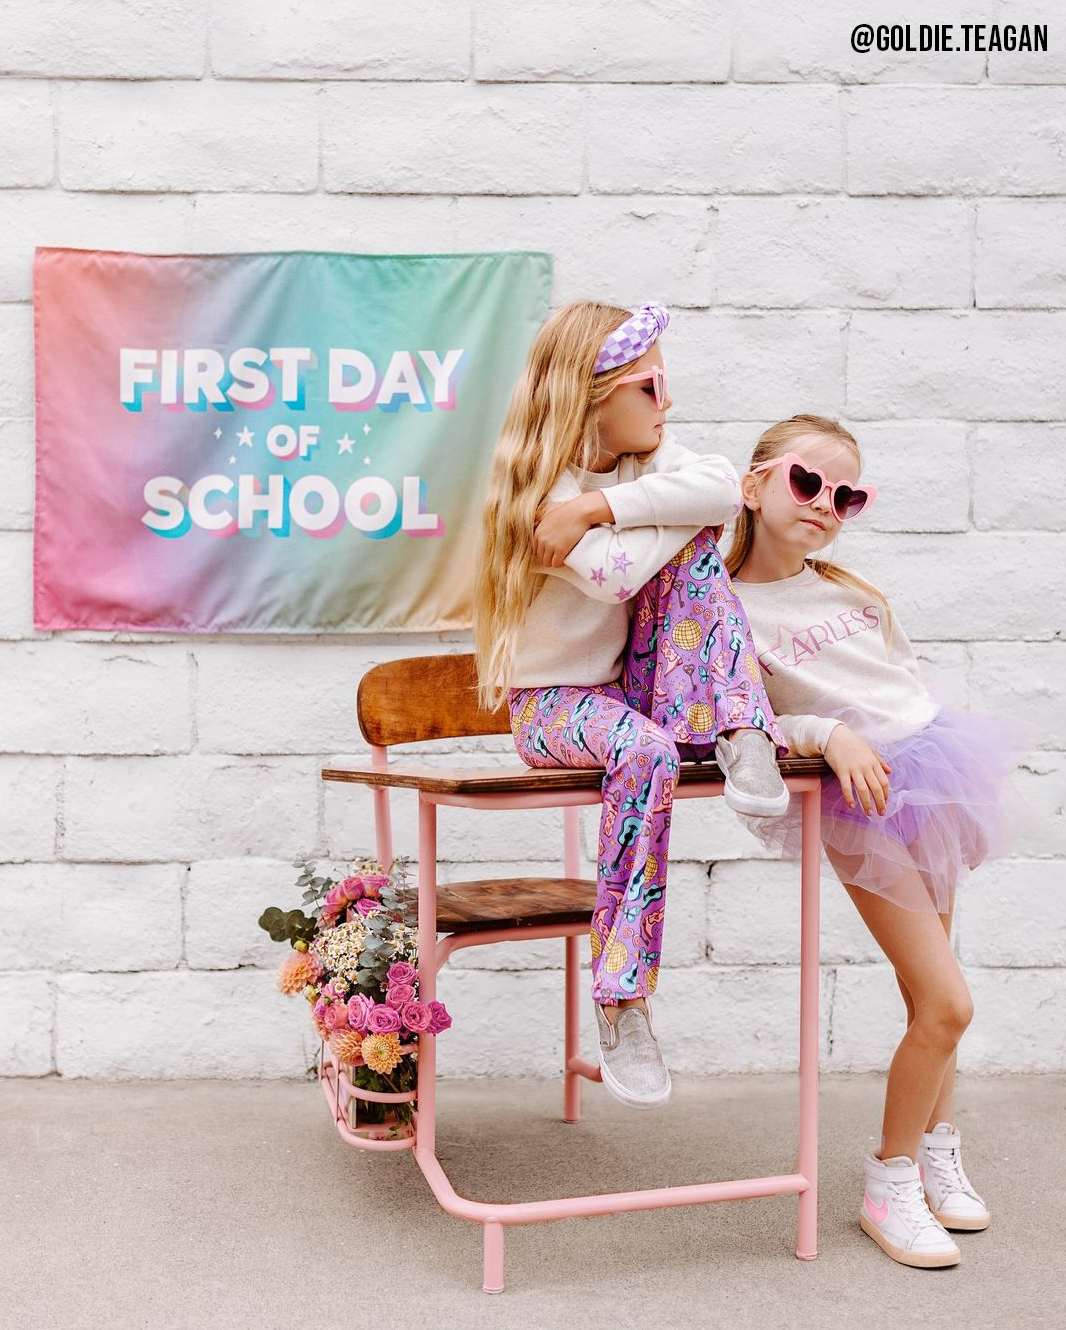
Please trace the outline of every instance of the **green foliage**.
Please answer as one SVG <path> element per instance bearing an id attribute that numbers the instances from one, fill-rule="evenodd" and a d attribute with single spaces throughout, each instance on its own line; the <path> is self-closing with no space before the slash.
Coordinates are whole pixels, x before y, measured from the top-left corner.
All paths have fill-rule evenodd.
<path id="1" fill-rule="evenodd" d="M 359 1088 L 381 1093 L 403 1093 L 415 1088 L 417 1081 L 417 1072 L 413 1063 L 405 1059 L 388 1077 L 379 1074 L 364 1066 L 349 1068 L 352 1084 Z M 412 1119 L 413 1102 L 387 1103 L 365 1100 L 358 1100 L 357 1113 L 360 1123 L 380 1123 L 390 1114 L 395 1113 L 398 1123 L 409 1123 Z"/>
<path id="2" fill-rule="evenodd" d="M 284 912 L 277 907 L 268 907 L 259 918 L 258 923 L 270 936 L 276 942 L 289 942 L 290 946 L 299 941 L 310 943 L 314 936 L 318 926 L 318 919 L 305 915 L 301 909 L 296 909 Z"/>
<path id="3" fill-rule="evenodd" d="M 321 920 L 322 906 L 328 893 L 336 883 L 336 879 L 326 875 L 316 874 L 317 863 L 305 856 L 292 863 L 300 871 L 295 884 L 304 890 L 300 903 L 305 906 L 314 904 L 313 914 L 316 920 Z"/>

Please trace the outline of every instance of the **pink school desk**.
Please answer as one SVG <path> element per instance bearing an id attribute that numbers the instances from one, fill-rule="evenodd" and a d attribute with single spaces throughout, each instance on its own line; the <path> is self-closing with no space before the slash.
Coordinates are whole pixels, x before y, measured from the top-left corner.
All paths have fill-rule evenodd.
<path id="1" fill-rule="evenodd" d="M 563 1122 L 580 1121 L 580 1079 L 600 1080 L 599 1067 L 580 1057 L 578 1039 L 581 992 L 578 939 L 588 935 L 596 883 L 579 878 L 578 807 L 599 803 L 602 774 L 598 769 L 531 769 L 516 758 L 508 766 L 435 768 L 415 758 L 390 764 L 386 750 L 393 744 L 510 732 L 506 709 L 491 714 L 476 707 L 472 655 L 449 655 L 400 660 L 373 668 L 361 680 L 357 705 L 360 728 L 371 749 L 369 766 L 323 769 L 322 779 L 370 786 L 375 810 L 376 854 L 382 865 L 393 862 L 389 791 L 398 787 L 418 792 L 419 1000 L 435 1000 L 438 971 L 453 953 L 466 946 L 550 937 L 565 939 Z M 454 1190 L 435 1153 L 435 1037 L 419 1038 L 417 1104 L 413 1136 L 375 1140 L 354 1132 L 347 1119 L 354 1100 L 398 1098 L 353 1088 L 345 1071 L 323 1045 L 318 1076 L 341 1138 L 364 1149 L 411 1150 L 439 1203 L 449 1213 L 484 1225 L 483 1289 L 502 1292 L 504 1226 L 608 1213 L 794 1193 L 798 1196 L 797 1258 L 810 1260 L 816 1257 L 820 807 L 821 776 L 829 770 L 820 758 L 782 760 L 784 783 L 802 798 L 803 849 L 800 867 L 799 1135 L 796 1172 L 771 1176 L 526 1202 L 492 1203 L 464 1198 Z M 560 807 L 563 811 L 562 877 L 517 878 L 437 885 L 437 809 L 442 806 L 487 809 Z M 713 797 L 723 793 L 721 773 L 713 763 L 683 763 L 675 786 L 674 799 Z"/>

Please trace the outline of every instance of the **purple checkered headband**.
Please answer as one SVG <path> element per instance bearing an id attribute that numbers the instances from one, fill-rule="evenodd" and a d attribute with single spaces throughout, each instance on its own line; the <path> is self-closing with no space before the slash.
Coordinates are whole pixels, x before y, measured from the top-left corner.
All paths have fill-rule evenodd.
<path id="1" fill-rule="evenodd" d="M 627 320 L 608 335 L 600 349 L 593 370 L 594 374 L 623 365 L 639 358 L 658 338 L 666 330 L 671 316 L 665 307 L 657 303 L 645 303 Z"/>

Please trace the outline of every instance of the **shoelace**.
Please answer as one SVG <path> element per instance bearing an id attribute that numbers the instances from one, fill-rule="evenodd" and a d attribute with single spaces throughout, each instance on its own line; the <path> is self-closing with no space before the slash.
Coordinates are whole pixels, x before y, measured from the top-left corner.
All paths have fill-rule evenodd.
<path id="1" fill-rule="evenodd" d="M 925 1200 L 920 1179 L 914 1179 L 907 1182 L 887 1181 L 887 1187 L 905 1223 L 915 1231 L 930 1226 L 943 1230 L 942 1226 L 931 1213 Z"/>
<path id="2" fill-rule="evenodd" d="M 925 1151 L 928 1164 L 932 1167 L 938 1183 L 947 1195 L 953 1192 L 963 1192 L 976 1200 L 980 1199 L 963 1171 L 960 1153 L 956 1147 L 930 1147 Z"/>

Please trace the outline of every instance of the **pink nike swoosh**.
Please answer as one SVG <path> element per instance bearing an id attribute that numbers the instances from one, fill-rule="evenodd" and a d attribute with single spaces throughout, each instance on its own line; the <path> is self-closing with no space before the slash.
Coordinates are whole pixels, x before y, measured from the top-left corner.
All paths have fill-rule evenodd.
<path id="1" fill-rule="evenodd" d="M 924 1182 L 925 1172 L 924 1168 L 924 1164 L 919 1164 L 920 1179 Z"/>
<path id="2" fill-rule="evenodd" d="M 864 1191 L 864 1202 L 867 1212 L 876 1224 L 880 1224 L 884 1222 L 887 1217 L 889 1208 L 887 1199 L 883 1202 L 880 1207 L 874 1205 L 868 1193 Z"/>

